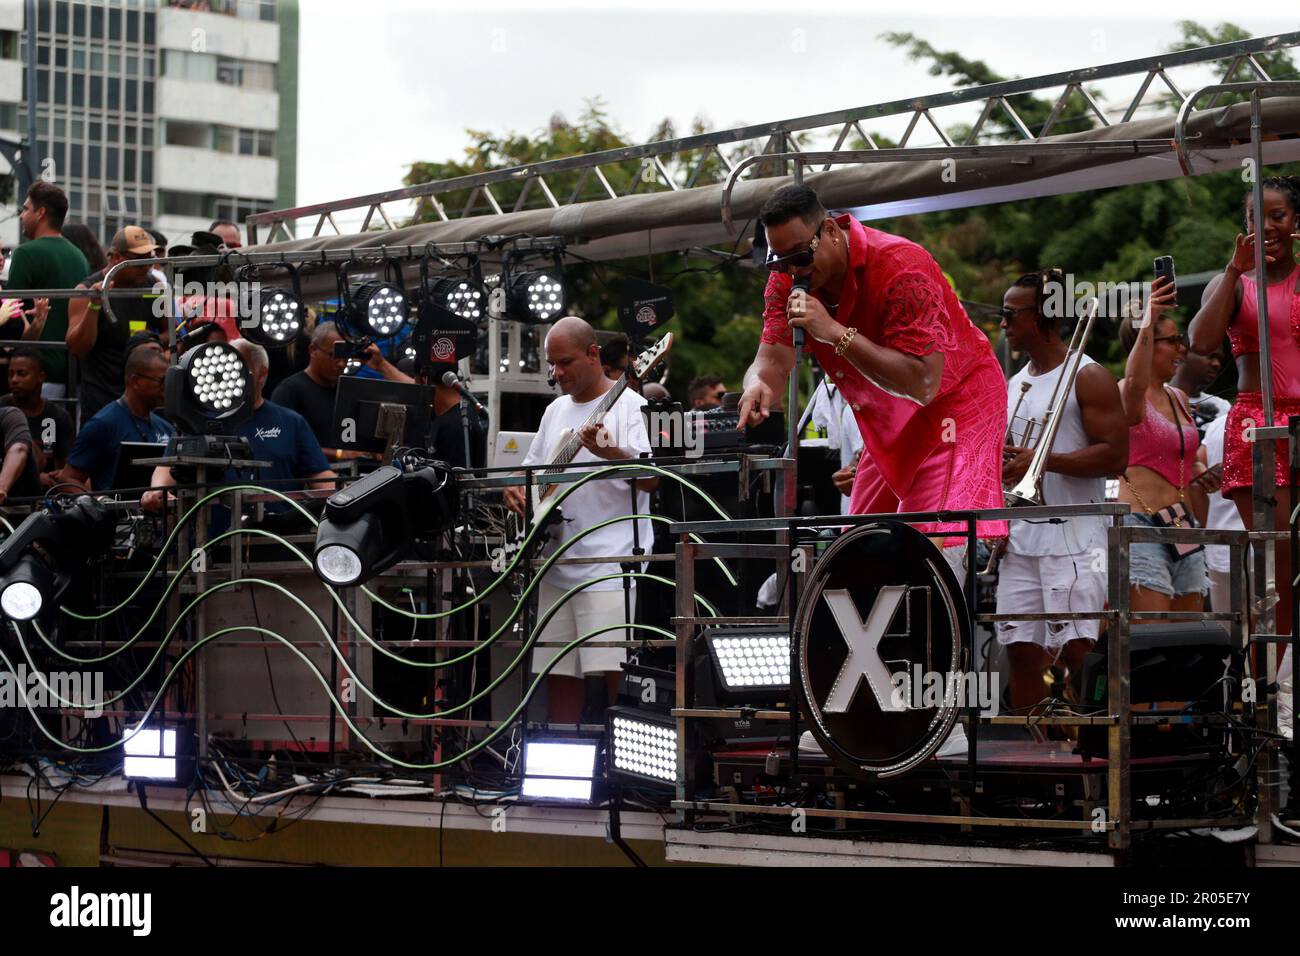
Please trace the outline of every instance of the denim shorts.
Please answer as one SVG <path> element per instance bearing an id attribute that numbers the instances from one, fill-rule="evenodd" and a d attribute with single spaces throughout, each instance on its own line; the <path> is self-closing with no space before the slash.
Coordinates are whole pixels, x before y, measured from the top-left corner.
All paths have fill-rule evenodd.
<path id="1" fill-rule="evenodd" d="M 1195 593 L 1203 594 L 1208 591 L 1204 549 L 1182 557 L 1175 557 L 1176 553 L 1170 545 L 1142 541 L 1130 545 L 1130 583 L 1171 597 Z M 1141 513 L 1130 513 L 1123 518 L 1126 525 L 1145 527 L 1161 527 L 1152 516 Z"/>

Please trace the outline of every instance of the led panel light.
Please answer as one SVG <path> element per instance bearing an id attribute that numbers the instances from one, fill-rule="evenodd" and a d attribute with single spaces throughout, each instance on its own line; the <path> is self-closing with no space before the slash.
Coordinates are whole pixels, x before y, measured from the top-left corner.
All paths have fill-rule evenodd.
<path id="1" fill-rule="evenodd" d="M 526 741 L 524 748 L 524 775 L 522 795 L 531 798 L 586 803 L 591 803 L 599 741 L 592 739 L 572 739 L 547 741 Z"/>
<path id="2" fill-rule="evenodd" d="M 123 776 L 129 779 L 158 780 L 176 781 L 177 777 L 177 732 L 173 729 L 144 728 L 132 735 L 133 728 L 128 728 L 124 733 L 124 757 Z"/>
<path id="3" fill-rule="evenodd" d="M 661 786 L 674 786 L 677 779 L 677 726 L 674 718 L 633 708 L 615 707 L 607 711 L 607 738 L 609 750 L 609 775 L 649 782 Z"/>
<path id="4" fill-rule="evenodd" d="M 705 638 L 719 680 L 724 690 L 731 693 L 743 693 L 755 691 L 769 691 L 788 692 L 790 681 L 790 649 L 788 633 L 783 631 L 751 631 L 707 631 Z"/>

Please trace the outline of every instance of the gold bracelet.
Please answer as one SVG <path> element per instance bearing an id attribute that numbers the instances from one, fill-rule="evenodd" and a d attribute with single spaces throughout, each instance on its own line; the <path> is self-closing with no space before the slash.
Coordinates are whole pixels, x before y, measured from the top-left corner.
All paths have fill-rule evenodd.
<path id="1" fill-rule="evenodd" d="M 835 347 L 834 352 L 837 357 L 842 357 L 844 353 L 855 336 L 858 330 L 854 327 L 850 326 L 845 332 Z"/>

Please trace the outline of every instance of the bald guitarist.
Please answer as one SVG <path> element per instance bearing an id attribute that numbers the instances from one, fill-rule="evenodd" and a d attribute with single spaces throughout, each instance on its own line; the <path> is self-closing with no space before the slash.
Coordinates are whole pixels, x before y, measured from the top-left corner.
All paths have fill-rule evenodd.
<path id="1" fill-rule="evenodd" d="M 605 376 L 594 331 L 583 319 L 569 315 L 554 324 L 545 339 L 545 352 L 551 376 L 563 393 L 547 407 L 523 465 L 633 460 L 651 449 L 640 409 L 646 400 L 627 385 L 627 373 L 615 381 Z M 626 652 L 623 648 L 581 646 L 563 657 L 548 676 L 549 718 L 554 723 L 601 722 L 606 703 L 614 696 Z M 564 518 L 553 527 L 547 555 L 580 532 L 613 516 L 649 513 L 649 493 L 658 484 L 655 478 L 637 480 L 635 513 L 630 479 L 594 479 L 572 493 L 559 506 Z M 627 622 L 622 580 L 616 579 L 596 583 L 574 594 L 552 618 L 539 640 L 567 642 L 595 629 Z M 618 522 L 587 535 L 563 553 L 566 558 L 631 555 L 634 545 L 634 524 L 639 524 L 639 543 L 648 554 L 652 549 L 652 530 L 649 520 Z M 618 563 L 552 566 L 538 586 L 539 617 L 573 586 L 621 571 Z M 534 653 L 532 670 L 539 673 L 563 648 L 538 647 Z M 526 499 L 522 487 L 510 487 L 505 490 L 506 505 L 522 515 Z M 593 641 L 625 640 L 629 632 L 615 629 L 595 637 Z"/>

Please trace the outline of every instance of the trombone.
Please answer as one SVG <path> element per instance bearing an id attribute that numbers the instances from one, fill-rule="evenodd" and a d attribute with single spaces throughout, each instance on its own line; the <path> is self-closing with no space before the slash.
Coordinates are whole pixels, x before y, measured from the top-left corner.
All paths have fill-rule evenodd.
<path id="1" fill-rule="evenodd" d="M 1099 301 L 1095 297 L 1087 300 L 1069 342 L 1061 373 L 1056 382 L 1041 423 L 1032 418 L 1027 423 L 1020 447 L 1027 447 L 1036 427 L 1040 429 L 1033 456 L 1024 476 L 1009 489 L 1003 488 L 1006 507 L 1043 504 L 1042 487 L 1046 464 L 1060 424 L 1061 414 L 1073 391 L 1087 341 L 1099 309 Z M 1030 386 L 1027 382 L 1022 385 L 1022 391 L 1008 426 L 1007 437 L 1009 441 L 1015 422 L 1015 415 Z"/>

